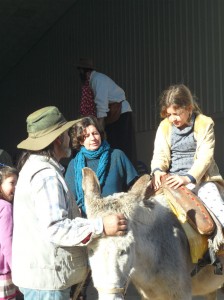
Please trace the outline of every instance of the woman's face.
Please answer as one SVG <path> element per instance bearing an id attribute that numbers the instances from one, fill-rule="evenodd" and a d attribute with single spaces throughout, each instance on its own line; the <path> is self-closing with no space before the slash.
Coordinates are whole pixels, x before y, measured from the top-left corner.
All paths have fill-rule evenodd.
<path id="1" fill-rule="evenodd" d="M 189 118 L 192 113 L 192 111 L 191 107 L 187 108 L 177 108 L 173 105 L 172 105 L 167 108 L 167 117 L 170 123 L 172 123 L 175 127 L 180 128 L 185 127 L 189 125 Z"/>
<path id="2" fill-rule="evenodd" d="M 93 151 L 98 149 L 100 147 L 101 143 L 101 137 L 99 132 L 94 125 L 89 125 L 89 126 L 85 128 L 84 133 L 84 141 L 80 144 L 82 145 L 88 150 L 89 150 Z"/>

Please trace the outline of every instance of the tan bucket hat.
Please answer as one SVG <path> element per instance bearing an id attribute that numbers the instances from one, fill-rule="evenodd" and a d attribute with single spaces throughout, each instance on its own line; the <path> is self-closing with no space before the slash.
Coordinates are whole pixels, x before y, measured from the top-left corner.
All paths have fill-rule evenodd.
<path id="1" fill-rule="evenodd" d="M 71 121 L 67 121 L 58 109 L 57 107 L 53 106 L 49 106 L 38 110 L 29 115 L 26 120 L 27 124 L 27 128 L 28 138 L 24 140 L 17 145 L 17 149 L 18 148 L 34 151 L 42 150 L 48 146 L 59 136 L 64 132 L 75 124 L 78 120 Z"/>

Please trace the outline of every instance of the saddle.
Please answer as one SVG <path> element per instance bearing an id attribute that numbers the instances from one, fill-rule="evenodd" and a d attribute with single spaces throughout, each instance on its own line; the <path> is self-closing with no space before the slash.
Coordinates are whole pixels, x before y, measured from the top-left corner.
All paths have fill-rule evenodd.
<path id="1" fill-rule="evenodd" d="M 178 215 L 178 219 L 183 223 L 187 221 L 193 228 L 195 230 L 202 235 L 210 236 L 214 231 L 216 227 L 214 222 L 210 214 L 199 197 L 190 190 L 185 186 L 182 186 L 176 189 L 172 188 L 166 184 L 166 180 L 171 174 L 167 174 L 162 177 L 162 184 L 163 192 L 173 209 L 177 211 Z"/>
<path id="2" fill-rule="evenodd" d="M 166 180 L 171 174 L 167 174 L 162 177 L 162 191 L 169 203 L 174 213 L 180 221 L 183 228 L 188 239 L 189 243 L 192 262 L 196 264 L 196 265 L 191 274 L 193 277 L 203 267 L 207 264 L 215 265 L 214 273 L 221 275 L 222 273 L 222 266 L 218 257 L 219 256 L 224 254 L 222 250 L 217 251 L 218 248 L 213 245 L 217 243 L 220 243 L 219 238 L 220 229 L 220 225 L 215 216 L 207 210 L 200 198 L 185 186 L 182 186 L 176 189 L 172 188 L 166 184 Z M 222 238 L 223 234 L 221 233 L 220 237 Z"/>
<path id="3" fill-rule="evenodd" d="M 213 233 L 215 229 L 215 225 L 209 213 L 198 196 L 196 195 L 184 186 L 182 186 L 176 189 L 172 188 L 166 184 L 166 180 L 171 174 L 167 174 L 161 177 L 162 184 L 159 192 L 164 194 L 167 200 L 169 205 L 179 221 L 187 237 L 189 243 L 191 258 L 193 263 L 197 263 L 204 255 L 208 249 L 208 242 L 209 236 Z"/>

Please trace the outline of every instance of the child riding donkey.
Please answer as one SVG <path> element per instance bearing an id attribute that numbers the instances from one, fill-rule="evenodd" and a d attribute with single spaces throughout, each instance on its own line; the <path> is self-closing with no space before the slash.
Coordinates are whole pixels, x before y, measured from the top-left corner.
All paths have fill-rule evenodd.
<path id="1" fill-rule="evenodd" d="M 199 107 L 195 101 L 188 87 L 182 84 L 171 86 L 163 92 L 160 98 L 160 114 L 163 119 L 158 127 L 155 140 L 153 157 L 151 163 L 151 167 L 153 175 L 153 185 L 156 190 L 161 186 L 161 181 L 164 175 L 168 173 L 171 175 L 167 177 L 165 184 L 175 191 L 181 187 L 185 186 L 201 199 L 201 200 L 211 213 L 216 220 L 216 224 L 222 229 L 224 226 L 224 203 L 223 199 L 224 193 L 224 180 L 220 174 L 214 158 L 215 139 L 214 130 L 214 122 L 210 117 L 203 115 Z M 217 252 L 224 242 L 223 237 L 222 230 L 219 230 L 219 236 L 214 239 L 215 243 L 213 243 L 214 252 Z"/>

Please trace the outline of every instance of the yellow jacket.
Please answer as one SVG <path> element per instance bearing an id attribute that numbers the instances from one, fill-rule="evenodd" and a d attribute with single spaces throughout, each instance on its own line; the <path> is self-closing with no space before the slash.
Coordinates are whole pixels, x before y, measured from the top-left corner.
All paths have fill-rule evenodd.
<path id="1" fill-rule="evenodd" d="M 224 182 L 220 174 L 214 158 L 215 137 L 214 132 L 214 123 L 212 119 L 202 114 L 198 114 L 200 115 L 196 116 L 194 127 L 194 136 L 197 143 L 196 151 L 194 157 L 194 162 L 188 173 L 195 178 L 197 183 L 204 181 L 218 181 L 223 184 Z M 158 168 L 163 171 L 167 172 L 169 168 L 171 160 L 171 132 L 172 126 L 168 119 L 164 119 L 160 124 L 157 131 L 154 144 L 154 148 L 153 157 L 151 163 L 151 169 L 152 171 Z"/>

